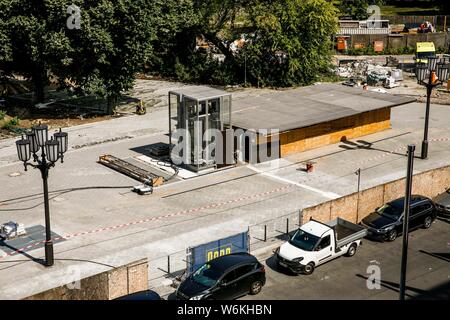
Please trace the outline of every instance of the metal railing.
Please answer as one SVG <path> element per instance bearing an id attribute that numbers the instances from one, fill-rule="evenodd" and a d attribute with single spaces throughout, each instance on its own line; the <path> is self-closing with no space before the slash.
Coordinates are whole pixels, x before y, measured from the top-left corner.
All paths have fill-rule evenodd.
<path id="1" fill-rule="evenodd" d="M 250 250 L 252 250 L 255 246 L 262 247 L 272 239 L 281 239 L 299 227 L 302 223 L 302 213 L 301 210 L 289 213 L 248 226 Z M 187 249 L 175 252 L 157 258 L 149 259 L 149 288 L 151 289 L 166 285 L 171 281 L 180 280 L 186 273 L 189 257 Z"/>

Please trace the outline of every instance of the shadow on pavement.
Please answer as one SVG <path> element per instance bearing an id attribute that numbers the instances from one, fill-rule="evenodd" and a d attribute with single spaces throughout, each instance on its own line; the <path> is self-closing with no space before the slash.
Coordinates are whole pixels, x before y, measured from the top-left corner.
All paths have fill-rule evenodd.
<path id="1" fill-rule="evenodd" d="M 276 272 L 281 273 L 288 276 L 295 277 L 298 275 L 285 268 L 280 267 L 277 263 L 276 259 L 274 255 L 272 255 L 272 256 L 265 260 L 266 265 L 271 269 Z"/>
<path id="2" fill-rule="evenodd" d="M 404 294 L 411 299 L 418 300 L 447 300 L 450 296 L 450 281 L 448 281 L 436 286 L 429 290 L 425 290 L 409 286 L 406 286 L 406 290 L 411 292 Z M 399 284 L 395 282 L 381 280 L 380 283 L 382 287 L 389 289 L 396 292 L 399 292 Z M 355 275 L 366 280 L 368 279 L 368 277 L 360 274 Z"/>
<path id="3" fill-rule="evenodd" d="M 450 296 L 450 281 L 447 282 L 439 285 L 431 289 L 413 297 L 412 299 L 417 300 L 448 300 Z"/>
<path id="4" fill-rule="evenodd" d="M 443 260 L 447 262 L 450 262 L 450 253 L 433 253 L 422 250 L 419 250 L 420 253 L 423 253 L 436 258 Z"/>

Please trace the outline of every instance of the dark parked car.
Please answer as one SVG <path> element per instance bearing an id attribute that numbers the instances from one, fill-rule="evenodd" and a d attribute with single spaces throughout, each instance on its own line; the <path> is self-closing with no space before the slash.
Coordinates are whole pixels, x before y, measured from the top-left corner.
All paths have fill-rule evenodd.
<path id="1" fill-rule="evenodd" d="M 200 267 L 181 283 L 176 293 L 177 300 L 229 300 L 238 298 L 249 293 L 253 295 L 258 294 L 264 285 L 266 280 L 264 266 L 253 256 L 247 253 L 234 253 L 211 260 Z"/>
<path id="2" fill-rule="evenodd" d="M 385 241 L 394 241 L 401 232 L 403 228 L 404 198 L 400 198 L 384 205 L 362 220 L 361 224 L 368 229 L 368 237 L 374 239 Z M 428 229 L 432 223 L 436 218 L 436 209 L 432 200 L 426 197 L 418 195 L 412 195 L 411 200 L 409 227 L 410 230 L 422 227 Z"/>
<path id="3" fill-rule="evenodd" d="M 145 290 L 147 291 L 142 291 L 131 294 L 124 296 L 120 297 L 114 300 L 139 300 L 143 301 L 156 300 L 162 300 L 160 296 L 155 292 L 151 290 Z"/>
<path id="4" fill-rule="evenodd" d="M 446 218 L 450 218 L 450 188 L 443 193 L 435 197 L 434 202 L 436 206 L 437 212 L 438 210 L 438 215 Z"/>

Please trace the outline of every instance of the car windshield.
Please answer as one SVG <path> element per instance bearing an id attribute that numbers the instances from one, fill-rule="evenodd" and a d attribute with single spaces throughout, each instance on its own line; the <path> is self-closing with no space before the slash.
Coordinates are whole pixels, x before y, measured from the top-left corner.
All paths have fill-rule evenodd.
<path id="1" fill-rule="evenodd" d="M 222 273 L 212 268 L 212 266 L 208 263 L 206 263 L 196 271 L 192 274 L 192 279 L 196 282 L 206 287 L 211 287 L 215 285 L 222 274 Z"/>
<path id="2" fill-rule="evenodd" d="M 398 206 L 393 206 L 389 204 L 385 204 L 385 205 L 378 209 L 377 212 L 381 215 L 385 217 L 389 218 L 393 220 L 398 220 L 403 213 L 403 208 Z"/>
<path id="3" fill-rule="evenodd" d="M 308 233 L 300 229 L 299 229 L 289 241 L 290 244 L 300 249 L 307 251 L 312 251 L 319 240 L 320 238 L 311 234 Z"/>

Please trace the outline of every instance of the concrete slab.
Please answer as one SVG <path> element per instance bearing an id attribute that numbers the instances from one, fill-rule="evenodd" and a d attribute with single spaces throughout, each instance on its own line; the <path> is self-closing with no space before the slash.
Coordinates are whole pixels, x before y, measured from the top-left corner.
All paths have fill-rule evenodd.
<path id="1" fill-rule="evenodd" d="M 27 234 L 23 236 L 14 239 L 8 240 L 0 240 L 0 251 L 3 251 L 3 254 L 11 254 L 19 250 L 23 253 L 29 252 L 33 250 L 39 249 L 44 247 L 45 241 L 45 227 L 41 225 L 37 225 L 25 229 Z M 53 231 L 51 235 L 54 245 L 67 240 Z"/>
<path id="2" fill-rule="evenodd" d="M 69 268 L 78 268 L 82 277 L 87 276 L 146 257 L 150 259 L 150 279 L 155 277 L 153 270 L 167 267 L 167 255 L 174 254 L 174 265 L 183 266 L 183 253 L 187 246 L 199 244 L 246 230 L 248 226 L 269 220 L 281 222 L 275 228 L 282 228 L 286 214 L 296 213 L 301 209 L 330 199 L 312 189 L 342 195 L 356 191 L 357 178 L 353 171 L 362 168 L 362 187 L 366 188 L 404 176 L 406 159 L 402 148 L 409 143 L 421 143 L 424 108 L 423 104 L 410 104 L 393 109 L 393 129 L 363 138 L 372 144 L 370 149 L 353 146 L 348 149 L 341 143 L 287 157 L 279 167 L 258 168 L 271 177 L 243 166 L 168 184 L 156 189 L 152 196 L 140 197 L 130 191 L 135 181 L 96 163 L 100 155 L 109 153 L 121 158 L 131 158 L 143 155 L 135 148 L 167 140 L 166 132 L 154 133 L 167 116 L 164 112 L 155 112 L 146 125 L 152 132 L 133 138 L 75 148 L 68 152 L 64 162 L 51 169 L 49 178 L 52 227 L 54 232 L 70 240 L 55 246 L 56 266 L 47 269 L 20 254 L 0 258 L 0 299 L 18 299 L 66 283 Z M 33 170 L 23 172 L 22 164 L 7 160 L 5 165 L 0 167 L 0 183 L 1 187 L 0 198 L 0 214 L 4 221 L 13 220 L 30 225 L 43 224 L 42 191 L 40 173 Z M 430 157 L 427 161 L 417 160 L 415 166 L 417 172 L 450 164 L 450 130 L 448 126 L 450 111 L 447 106 L 433 105 L 430 128 Z M 303 172 L 303 163 L 306 159 L 316 161 L 314 173 Z M 0 159 L 7 159 L 12 153 L 8 147 L 0 150 Z M 28 254 L 35 258 L 41 258 L 44 253 L 41 248 Z M 98 129 L 85 128 L 97 137 Z M 127 119 L 126 126 L 134 129 L 133 123 Z M 21 176 L 9 176 L 14 172 L 21 172 Z M 120 124 L 121 129 L 125 130 L 125 124 Z M 351 141 L 357 146 L 363 143 Z M 139 123 L 142 118 L 134 117 Z M 302 188 L 299 184 L 311 187 Z"/>

